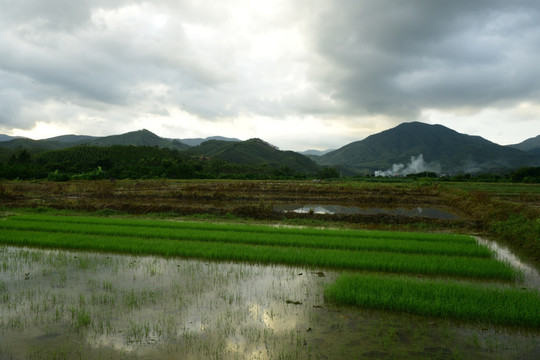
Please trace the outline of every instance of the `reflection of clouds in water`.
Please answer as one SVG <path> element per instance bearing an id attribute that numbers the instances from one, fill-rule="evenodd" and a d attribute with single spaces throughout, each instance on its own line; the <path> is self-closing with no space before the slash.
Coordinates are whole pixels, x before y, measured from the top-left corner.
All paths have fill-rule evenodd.
<path id="1" fill-rule="evenodd" d="M 274 302 L 267 306 L 262 306 L 258 304 L 253 304 L 249 305 L 248 310 L 252 320 L 260 325 L 275 332 L 283 332 L 285 333 L 297 327 L 297 318 L 287 309 L 285 309 L 283 305 Z"/>
<path id="2" fill-rule="evenodd" d="M 112 349 L 112 350 L 131 353 L 138 349 L 135 343 L 126 343 L 124 336 L 117 334 L 100 334 L 98 335 L 88 335 L 86 338 L 86 343 L 91 347 L 99 349 L 104 347 L 108 347 Z"/>
<path id="3" fill-rule="evenodd" d="M 324 214 L 334 214 L 334 212 L 324 207 L 320 206 L 309 206 L 307 207 L 303 207 L 293 210 L 292 211 L 296 213 L 300 213 L 305 214 L 305 213 Z"/>
<path id="4" fill-rule="evenodd" d="M 385 349 L 376 343 L 380 337 L 380 324 L 393 324 L 392 315 L 339 309 L 312 307 L 324 304 L 323 286 L 337 277 L 337 273 L 324 271 L 326 277 L 317 277 L 317 270 L 293 267 L 204 262 L 199 261 L 86 253 L 56 252 L 0 246 L 0 263 L 8 265 L 7 271 L 0 272 L 0 285 L 10 294 L 8 303 L 0 303 L 0 318 L 8 322 L 7 315 L 19 315 L 24 323 L 23 331 L 2 330 L 2 342 L 10 345 L 1 349 L 15 358 L 29 358 L 28 350 L 38 343 L 43 351 L 65 349 L 66 354 L 84 358 L 111 358 L 132 357 L 170 359 L 195 359 L 220 357 L 226 359 L 253 359 L 286 358 L 310 358 L 309 348 L 313 346 L 321 357 L 338 358 L 345 346 L 353 353 L 360 354 L 373 350 Z M 445 346 L 459 353 L 472 350 L 464 340 L 455 341 L 453 326 L 450 341 L 441 345 L 440 340 L 444 338 L 436 326 L 427 325 L 431 320 L 419 321 L 435 335 L 419 339 L 426 346 Z M 34 323 L 35 311 L 22 302 L 48 299 L 44 303 L 52 306 L 51 295 L 56 295 L 55 305 L 64 307 L 63 318 L 54 321 L 55 307 L 40 307 L 42 324 Z M 78 333 L 70 326 L 72 316 L 69 309 L 80 306 L 82 301 L 93 322 Z M 396 319 L 396 329 L 404 336 L 417 334 L 417 317 L 413 323 L 407 315 Z M 509 344 L 508 358 L 516 358 L 512 349 L 531 337 L 504 333 L 501 344 Z M 129 328 L 132 323 L 149 326 L 148 334 L 138 341 Z M 130 295 L 132 290 L 135 295 L 148 295 L 134 306 L 127 306 L 123 295 Z M 94 303 L 91 295 L 113 297 L 117 302 Z M 59 273 L 66 274 L 62 287 L 54 286 Z M 110 327 L 99 330 L 99 321 L 110 321 Z M 302 305 L 286 304 L 289 300 L 302 301 Z M 27 271 L 31 272 L 30 280 L 22 280 Z M 352 326 L 356 328 L 350 331 L 338 331 Z M 532 345 L 539 349 L 537 341 Z"/>
<path id="5" fill-rule="evenodd" d="M 82 338 L 88 353 L 102 352 L 109 354 L 157 354 L 159 358 L 163 358 L 157 348 L 183 347 L 187 359 L 197 358 L 196 348 L 225 348 L 242 358 L 268 358 L 273 352 L 272 347 L 281 346 L 279 339 L 290 338 L 290 334 L 304 328 L 309 319 L 311 305 L 321 303 L 323 284 L 333 279 L 319 278 L 310 270 L 287 266 L 221 263 L 151 257 L 35 250 L 23 250 L 16 248 L 6 248 L 0 255 L 0 260 L 12 263 L 11 271 L 0 274 L 14 297 L 19 292 L 26 294 L 39 282 L 41 291 L 35 293 L 34 302 L 45 294 L 54 295 L 57 302 L 61 300 L 64 311 L 61 323 L 54 322 L 55 330 L 59 335 L 52 339 L 42 338 L 43 343 L 53 347 L 52 341 L 79 348 Z M 25 300 L 18 303 L 17 312 L 27 324 L 25 335 L 3 334 L 7 341 L 25 341 L 29 333 L 34 337 L 42 335 L 44 330 L 32 321 L 32 312 Z M 92 322 L 78 331 L 73 330 L 71 308 L 87 311 Z M 31 280 L 12 282 L 15 275 L 31 271 Z M 59 272 L 66 274 L 62 287 L 55 286 Z M 43 311 L 43 318 L 54 317 L 54 307 Z M 304 305 L 286 304 L 287 299 L 301 301 Z M 16 256 L 22 251 L 28 255 Z"/>
<path id="6" fill-rule="evenodd" d="M 294 204 L 289 205 L 278 205 L 274 207 L 274 211 L 279 212 L 290 212 L 302 214 L 324 214 L 328 215 L 341 214 L 363 214 L 367 215 L 382 214 L 387 214 L 399 216 L 411 216 L 409 217 L 420 216 L 438 219 L 457 219 L 460 217 L 448 211 L 431 207 L 414 207 L 408 208 L 404 207 L 388 208 L 335 205 L 310 204 L 306 205 Z"/>
<path id="7" fill-rule="evenodd" d="M 506 247 L 498 244 L 496 242 L 476 237 L 479 244 L 487 246 L 491 250 L 495 252 L 497 259 L 508 262 L 511 266 L 523 272 L 524 276 L 524 283 L 528 286 L 540 290 L 540 275 L 537 269 L 530 265 L 529 265 L 522 261 Z"/>
<path id="8" fill-rule="evenodd" d="M 265 360 L 271 358 L 270 354 L 269 354 L 267 349 L 264 344 L 261 340 L 260 334 L 253 334 L 251 338 L 249 334 L 245 335 L 237 335 L 226 339 L 225 353 L 231 354 L 234 359 L 238 358 L 240 356 L 241 359 Z M 258 333 L 258 328 L 253 331 Z"/>

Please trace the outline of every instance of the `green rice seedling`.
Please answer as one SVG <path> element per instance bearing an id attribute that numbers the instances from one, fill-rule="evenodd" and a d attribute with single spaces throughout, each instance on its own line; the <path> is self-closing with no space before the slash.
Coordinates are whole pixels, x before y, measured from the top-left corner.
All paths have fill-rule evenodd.
<path id="1" fill-rule="evenodd" d="M 259 234 L 267 233 L 272 235 L 287 234 L 296 234 L 350 238 L 400 239 L 398 240 L 413 239 L 419 241 L 432 241 L 439 242 L 443 241 L 460 242 L 473 244 L 477 242 L 470 236 L 464 235 L 441 233 L 426 233 L 391 231 L 347 230 L 327 229 L 321 232 L 321 229 L 301 228 L 291 228 L 257 225 L 229 224 L 220 224 L 200 222 L 179 222 L 160 220 L 126 219 L 122 218 L 105 218 L 82 216 L 29 215 L 17 215 L 9 218 L 9 220 L 18 221 L 32 221 L 41 223 L 50 222 L 54 222 L 99 225 L 115 225 L 131 227 L 141 227 L 166 228 L 180 230 L 212 230 L 222 232 L 230 231 L 235 232 L 246 232 L 250 233 L 255 232 Z"/>
<path id="2" fill-rule="evenodd" d="M 227 242 L 261 245 L 293 246 L 315 248 L 342 249 L 407 253 L 469 256 L 480 257 L 489 257 L 493 254 L 488 248 L 475 242 L 463 242 L 459 236 L 457 241 L 451 241 L 451 238 L 445 237 L 438 241 L 419 240 L 409 236 L 409 233 L 403 233 L 403 238 L 399 241 L 394 238 L 383 238 L 365 237 L 363 233 L 356 237 L 352 237 L 353 232 L 344 237 L 332 230 L 318 230 L 314 232 L 307 232 L 297 231 L 303 229 L 281 229 L 282 231 L 276 233 L 258 232 L 262 228 L 258 226 L 251 226 L 252 232 L 242 231 L 238 232 L 228 229 L 224 231 L 215 229 L 211 227 L 207 229 L 200 225 L 196 228 L 177 229 L 169 228 L 146 226 L 133 227 L 125 225 L 111 225 L 84 223 L 43 222 L 17 220 L 1 222 L 0 227 L 6 230 L 31 230 L 49 232 L 60 232 L 68 234 L 84 234 L 140 237 L 145 238 Z M 439 234 L 429 234 L 435 239 Z"/>
<path id="3" fill-rule="evenodd" d="M 482 258 L 419 254 L 406 254 L 386 252 L 375 252 L 329 249 L 239 244 L 205 241 L 177 241 L 166 239 L 149 239 L 130 237 L 56 233 L 16 230 L 5 230 L 0 233 L 0 242 L 22 246 L 34 246 L 86 250 L 119 252 L 137 254 L 151 254 L 165 256 L 175 256 L 191 258 L 201 258 L 224 261 L 242 261 L 258 263 L 275 263 L 360 270 L 455 276 L 465 276 L 511 280 L 519 273 L 506 264 L 491 258 Z"/>
<path id="4" fill-rule="evenodd" d="M 91 316 L 88 310 L 83 306 L 77 307 L 70 307 L 71 317 L 71 323 L 75 331 L 76 332 L 80 332 L 91 324 Z"/>
<path id="5" fill-rule="evenodd" d="M 450 281 L 422 280 L 411 278 L 353 274 L 344 274 L 326 288 L 325 295 L 328 300 L 341 305 L 355 305 L 360 307 L 394 311 L 430 316 L 503 325 L 520 326 L 540 328 L 540 293 L 536 291 L 526 291 L 518 289 L 476 284 L 469 284 Z"/>

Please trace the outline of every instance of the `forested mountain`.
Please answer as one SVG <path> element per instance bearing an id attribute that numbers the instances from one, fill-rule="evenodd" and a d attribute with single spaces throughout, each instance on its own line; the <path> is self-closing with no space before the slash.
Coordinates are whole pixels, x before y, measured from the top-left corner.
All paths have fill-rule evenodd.
<path id="1" fill-rule="evenodd" d="M 320 150 L 316 150 L 310 149 L 312 150 L 308 150 L 300 152 L 302 155 L 309 156 L 321 156 L 326 154 L 330 152 L 335 150 L 336 149 Z"/>
<path id="2" fill-rule="evenodd" d="M 7 141 L 11 140 L 17 138 L 15 137 L 3 134 L 0 134 L 0 142 Z"/>
<path id="3" fill-rule="evenodd" d="M 99 146 L 79 145 L 79 146 L 32 155 L 26 152 L 6 163 L 0 163 L 0 179 L 36 179 L 49 178 L 50 180 L 124 178 L 176 178 L 180 179 L 201 178 L 277 179 L 283 179 L 304 178 L 308 174 L 281 166 L 274 166 L 267 163 L 255 164 L 237 164 L 225 161 L 221 159 L 195 155 L 164 147 L 160 148 L 156 146 L 137 146 L 129 145 Z"/>
<path id="4" fill-rule="evenodd" d="M 530 138 L 518 144 L 510 145 L 508 146 L 510 147 L 524 151 L 528 152 L 532 152 L 536 154 L 540 154 L 540 135 L 537 136 L 532 138 Z"/>
<path id="5" fill-rule="evenodd" d="M 70 135 L 63 135 L 50 138 L 49 138 L 45 140 L 61 142 L 65 143 L 78 144 L 96 139 L 98 138 L 94 136 L 80 135 L 68 134 Z"/>
<path id="6" fill-rule="evenodd" d="M 440 171 L 444 173 L 472 173 L 484 171 L 496 171 L 502 169 L 510 169 L 522 166 L 540 166 L 540 160 L 538 156 L 493 143 L 481 137 L 462 134 L 441 125 L 432 125 L 416 122 L 401 124 L 394 128 L 372 135 L 361 141 L 354 142 L 317 158 L 317 162 L 322 165 L 335 166 L 352 169 L 358 173 L 368 174 L 378 170 L 391 168 L 393 164 L 410 162 L 411 157 L 416 157 L 422 154 L 425 162 L 429 164 L 438 164 Z"/>
<path id="7" fill-rule="evenodd" d="M 20 149 L 25 149 L 30 152 L 34 153 L 53 150 L 59 149 L 71 146 L 73 146 L 73 144 L 52 140 L 36 140 L 25 138 L 17 138 L 6 141 L 0 142 L 0 148 L 15 150 Z"/>
<path id="8" fill-rule="evenodd" d="M 212 137 L 202 138 L 195 138 L 175 139 L 187 145 L 192 146 L 197 146 L 203 143 L 204 142 L 212 140 L 216 140 L 232 142 L 237 142 L 242 141 L 236 138 L 231 138 L 219 136 L 210 136 Z"/>
<path id="9" fill-rule="evenodd" d="M 255 138 L 244 141 L 236 142 L 213 140 L 207 141 L 186 151 L 186 153 L 206 156 L 210 158 L 218 158 L 225 161 L 237 164 L 250 165 L 264 165 L 279 168 L 288 168 L 298 172 L 311 173 L 316 172 L 319 167 L 316 163 L 301 154 L 291 151 L 281 151 L 276 147 L 260 139 Z"/>
<path id="10" fill-rule="evenodd" d="M 123 134 L 97 138 L 84 142 L 90 145 L 103 146 L 122 145 L 145 146 L 155 146 L 180 150 L 184 150 L 190 147 L 177 140 L 171 140 L 162 138 L 147 130 L 143 129 L 138 131 L 130 132 Z"/>
<path id="11" fill-rule="evenodd" d="M 168 139 L 162 138 L 145 129 L 118 135 L 102 137 L 67 135 L 41 140 L 18 138 L 0 142 L 0 178 L 43 178 L 54 172 L 70 177 L 102 170 L 99 176 L 126 177 L 162 177 L 185 178 L 195 177 L 208 178 L 216 177 L 271 178 L 296 178 L 316 174 L 323 177 L 334 177 L 340 175 L 333 167 L 337 168 L 342 175 L 370 174 L 414 161 L 428 164 L 422 171 L 434 171 L 444 174 L 491 172 L 504 172 L 526 166 L 540 166 L 540 148 L 535 147 L 540 137 L 533 138 L 514 146 L 500 146 L 480 137 L 461 134 L 443 126 L 414 122 L 407 123 L 371 136 L 320 156 L 312 155 L 307 156 L 291 151 L 283 151 L 260 139 L 239 140 L 232 138 L 216 137 L 192 147 L 183 143 L 178 139 Z M 203 139 L 183 139 L 192 140 L 194 144 Z M 512 147 L 530 149 L 526 152 Z"/>
<path id="12" fill-rule="evenodd" d="M 40 140 L 34 140 L 26 138 L 18 138 L 3 142 L 0 142 L 0 148 L 6 148 L 14 150 L 21 149 L 25 149 L 33 154 L 42 152 L 67 148 L 79 145 L 109 146 L 116 145 L 151 146 L 165 147 L 173 149 L 182 150 L 189 148 L 189 146 L 177 140 L 164 139 L 145 129 L 137 131 L 129 132 L 124 134 L 102 137 L 71 135 L 66 135 Z"/>
<path id="13" fill-rule="evenodd" d="M 52 175 L 54 179 L 110 177 L 119 178 L 153 178 L 157 177 L 176 178 L 214 178 L 218 177 L 235 178 L 296 178 L 316 174 L 320 167 L 305 156 L 291 151 L 282 151 L 258 138 L 240 142 L 233 139 L 216 137 L 224 140 L 211 140 L 194 147 L 185 144 L 176 139 L 164 139 L 145 129 L 119 135 L 100 137 L 66 135 L 43 140 L 34 140 L 23 138 L 0 142 L 0 178 L 11 179 L 44 178 Z"/>

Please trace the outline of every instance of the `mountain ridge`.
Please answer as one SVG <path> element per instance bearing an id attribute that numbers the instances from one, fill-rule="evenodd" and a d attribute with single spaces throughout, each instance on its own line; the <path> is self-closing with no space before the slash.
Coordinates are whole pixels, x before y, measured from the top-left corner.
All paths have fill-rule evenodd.
<path id="1" fill-rule="evenodd" d="M 419 122 L 401 123 L 393 128 L 371 135 L 364 139 L 347 144 L 338 149 L 327 152 L 321 155 L 309 151 L 305 152 L 282 151 L 261 139 L 242 140 L 217 136 L 207 138 L 175 139 L 163 138 L 145 129 L 103 137 L 69 134 L 41 140 L 8 137 L 8 141 L 0 141 L 0 161 L 4 161 L 17 152 L 26 151 L 35 154 L 82 145 L 93 146 L 110 146 L 114 145 L 135 146 L 152 146 L 185 152 L 193 156 L 204 156 L 238 164 L 266 164 L 273 167 L 291 168 L 300 171 L 315 171 L 320 166 L 339 168 L 345 175 L 372 174 L 376 171 L 387 170 L 395 164 L 403 164 L 418 158 L 422 155 L 421 159 L 443 173 L 472 173 L 484 171 L 496 171 L 526 166 L 540 166 L 540 148 L 535 147 L 540 135 L 515 145 L 501 146 L 478 136 L 463 134 L 439 124 L 432 125 Z M 183 143 L 182 140 L 189 142 L 200 144 L 193 146 Z M 530 150 L 526 152 L 517 147 Z"/>
<path id="2" fill-rule="evenodd" d="M 395 164 L 407 162 L 421 154 L 427 163 L 439 163 L 442 173 L 472 173 L 484 171 L 494 171 L 528 165 L 540 166 L 540 157 L 516 149 L 505 147 L 491 142 L 479 136 L 463 134 L 439 124 L 431 125 L 419 122 L 401 123 L 393 128 L 369 136 L 363 140 L 350 143 L 336 150 L 321 156 L 315 160 L 321 165 L 341 167 L 360 174 L 372 174 L 376 171 L 390 168 Z"/>
<path id="3" fill-rule="evenodd" d="M 236 138 L 232 138 L 220 136 L 209 136 L 211 137 L 201 138 L 181 138 L 173 139 L 179 141 L 187 145 L 192 146 L 197 146 L 206 141 L 215 140 L 234 142 L 239 142 L 243 140 L 241 140 Z"/>
<path id="4" fill-rule="evenodd" d="M 230 162 L 243 165 L 255 165 L 266 164 L 273 167 L 280 168 L 289 168 L 296 171 L 305 172 L 316 172 L 320 167 L 313 161 L 307 157 L 296 152 L 279 150 L 277 147 L 258 138 L 253 138 L 244 141 L 236 142 L 232 141 L 214 140 L 205 141 L 199 145 L 186 150 L 186 152 L 195 155 L 203 155 L 212 158 L 218 158 Z"/>
<path id="5" fill-rule="evenodd" d="M 538 135 L 538 136 L 527 139 L 521 143 L 510 145 L 507 146 L 510 147 L 524 151 L 531 152 L 536 152 L 536 153 L 540 152 L 540 135 Z"/>

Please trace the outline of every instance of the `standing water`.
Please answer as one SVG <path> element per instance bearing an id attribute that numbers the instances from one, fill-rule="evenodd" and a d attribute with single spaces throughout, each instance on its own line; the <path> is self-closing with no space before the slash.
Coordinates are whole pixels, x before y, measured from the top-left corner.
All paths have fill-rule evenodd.
<path id="1" fill-rule="evenodd" d="M 373 207 L 367 208 L 352 206 L 313 204 L 306 205 L 296 204 L 291 204 L 289 205 L 278 205 L 274 207 L 274 210 L 278 212 L 308 213 L 319 214 L 327 214 L 331 215 L 336 214 L 362 214 L 366 215 L 383 214 L 411 217 L 424 217 L 437 219 L 450 220 L 459 219 L 459 216 L 450 212 L 438 208 L 417 206 L 409 208 L 404 207 L 388 208 Z"/>
<path id="2" fill-rule="evenodd" d="M 323 288 L 340 274 L 325 269 L 212 262 L 148 256 L 133 256 L 34 249 L 0 246 L 0 358 L 17 359 L 43 359 L 74 358 L 97 359 L 148 358 L 171 359 L 313 359 L 402 358 L 415 359 L 438 358 L 539 358 L 540 342 L 537 331 L 516 331 L 512 329 L 486 328 L 443 320 L 336 306 L 325 302 Z"/>
<path id="3" fill-rule="evenodd" d="M 540 274 L 536 268 L 526 263 L 521 260 L 506 247 L 498 244 L 496 242 L 487 240 L 479 237 L 476 237 L 478 243 L 486 246 L 495 253 L 496 258 L 504 262 L 506 262 L 523 273 L 523 282 L 525 286 L 532 288 L 536 290 L 540 290 Z"/>

